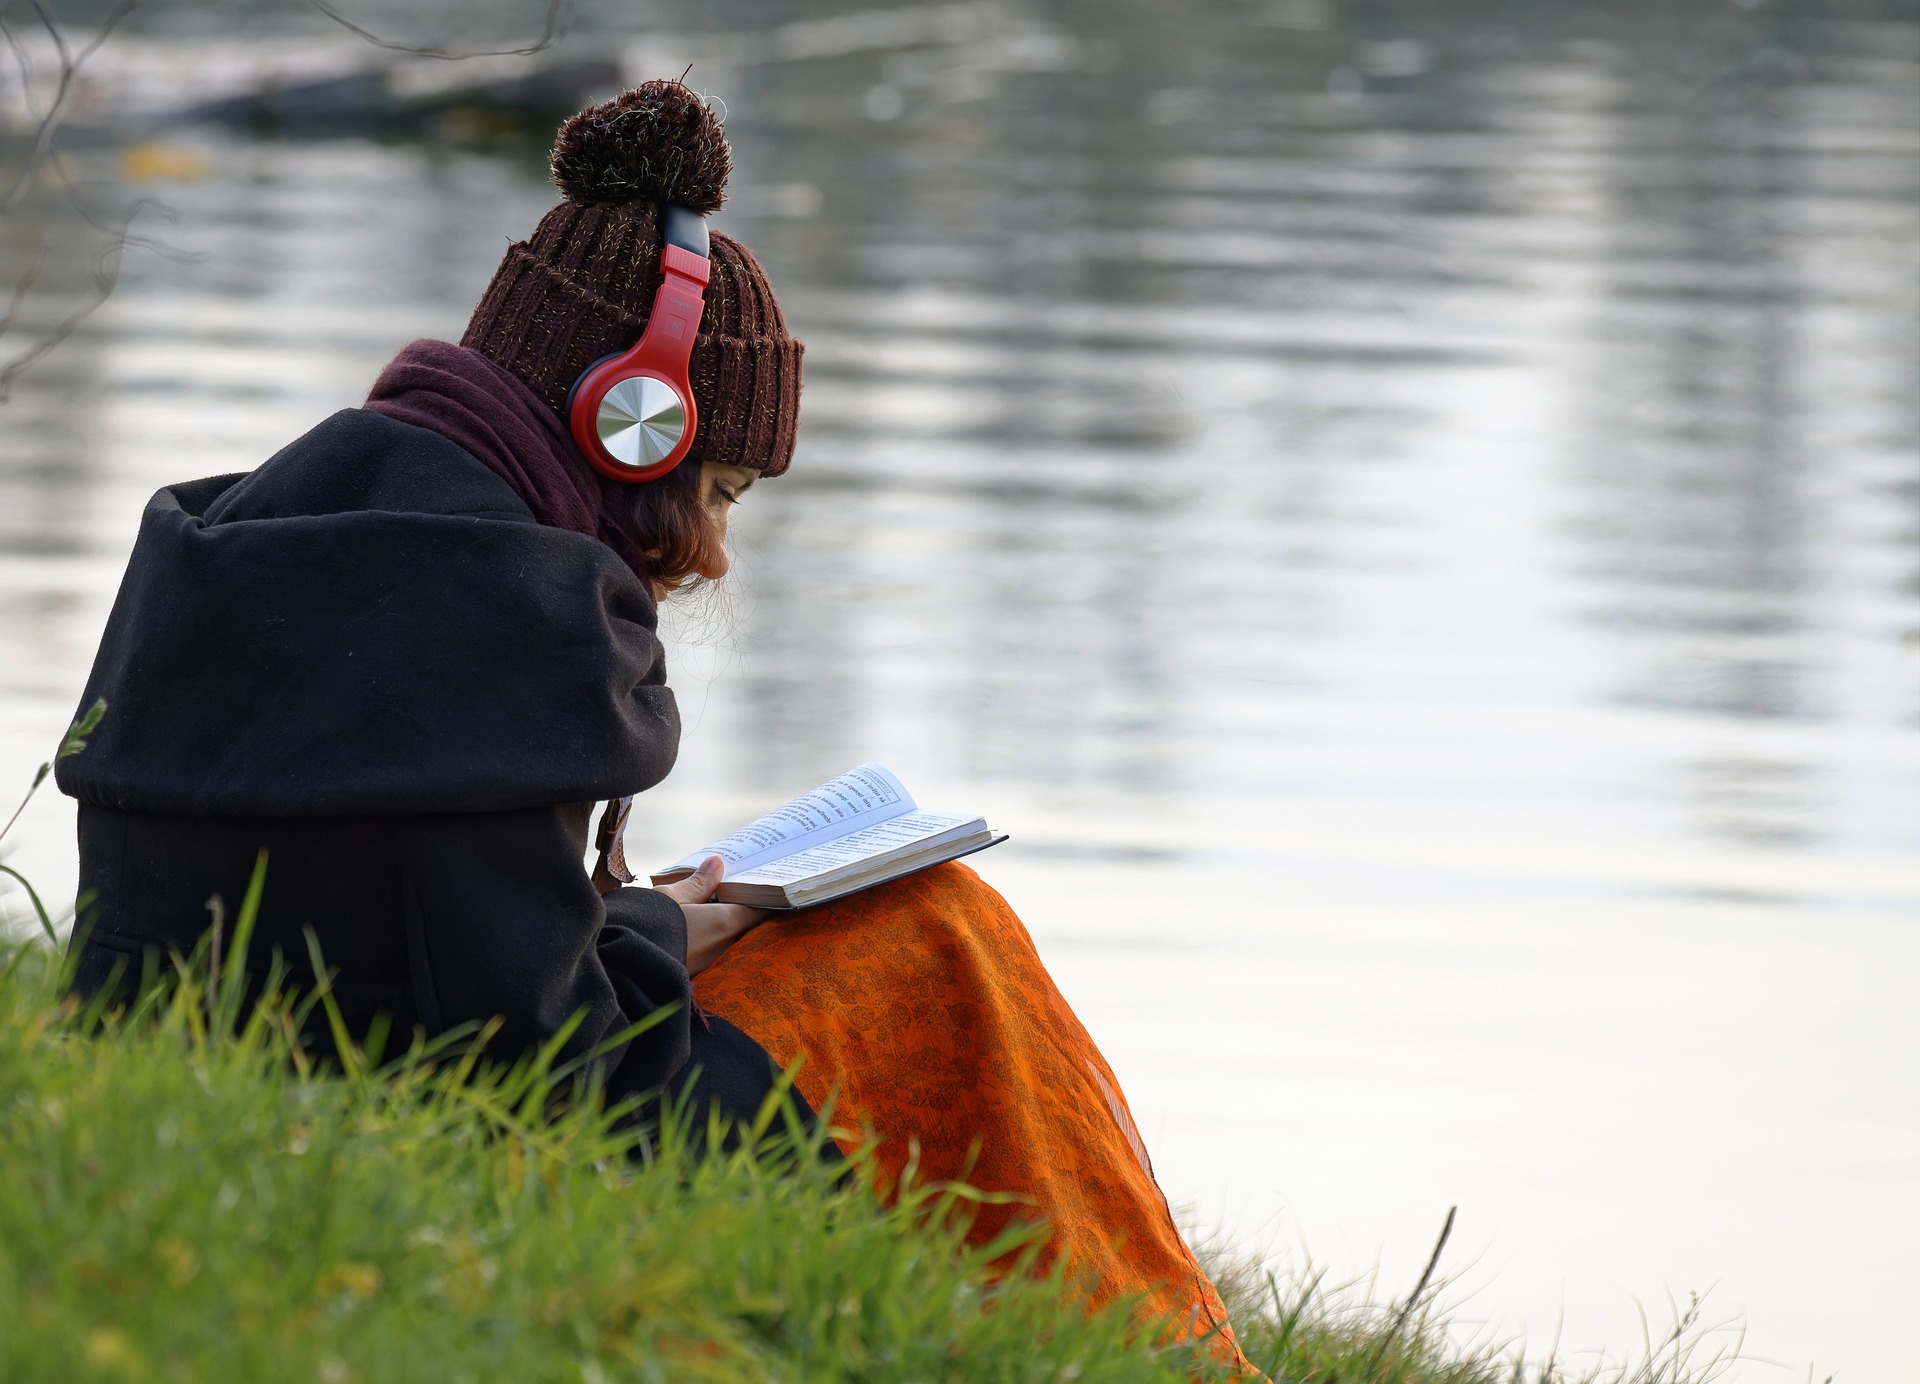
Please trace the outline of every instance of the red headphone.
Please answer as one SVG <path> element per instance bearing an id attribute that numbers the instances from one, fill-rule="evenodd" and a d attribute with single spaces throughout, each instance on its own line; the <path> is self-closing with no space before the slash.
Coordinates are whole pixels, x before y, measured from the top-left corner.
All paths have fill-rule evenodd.
<path id="1" fill-rule="evenodd" d="M 587 368 L 571 388 L 567 408 L 571 435 L 595 469 L 617 481 L 632 483 L 655 480 L 671 472 L 688 454 L 696 435 L 697 413 L 688 374 L 690 357 L 704 308 L 704 293 L 710 274 L 709 238 L 705 220 L 683 206 L 663 204 L 662 277 L 644 333 L 631 349 L 602 357 Z"/>

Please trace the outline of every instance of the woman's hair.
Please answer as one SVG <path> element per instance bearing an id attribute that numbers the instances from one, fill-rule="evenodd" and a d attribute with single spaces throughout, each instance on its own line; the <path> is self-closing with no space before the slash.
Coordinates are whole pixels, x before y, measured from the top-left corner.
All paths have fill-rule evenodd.
<path id="1" fill-rule="evenodd" d="M 659 598 L 694 585 L 701 568 L 708 566 L 721 539 L 699 492 L 700 462 L 688 460 L 654 482 L 632 486 L 631 514 L 649 567 L 648 578 Z"/>

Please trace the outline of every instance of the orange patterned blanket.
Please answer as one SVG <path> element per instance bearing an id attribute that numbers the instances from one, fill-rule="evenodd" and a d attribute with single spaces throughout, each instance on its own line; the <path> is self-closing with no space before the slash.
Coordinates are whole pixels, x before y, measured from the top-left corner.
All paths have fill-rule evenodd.
<path id="1" fill-rule="evenodd" d="M 1094 1302 L 1136 1297 L 1144 1317 L 1172 1319 L 1187 1336 L 1211 1333 L 1216 1353 L 1244 1366 L 1218 1294 L 1177 1230 L 1114 1074 L 1048 975 L 1025 928 L 1007 903 L 972 870 L 956 861 L 799 914 L 772 917 L 736 944 L 696 980 L 697 1002 L 751 1034 L 785 1069 L 798 1064 L 795 1085 L 817 1111 L 831 1106 L 835 1136 L 848 1153 L 870 1136 L 882 1187 L 896 1186 L 911 1157 L 924 1181 L 963 1180 L 982 1191 L 1017 1193 L 1021 1204 L 982 1205 L 970 1239 L 985 1244 L 1017 1217 L 1044 1220 L 1053 1230 L 1039 1267 L 1064 1259 L 1069 1270 L 1096 1283 Z"/>

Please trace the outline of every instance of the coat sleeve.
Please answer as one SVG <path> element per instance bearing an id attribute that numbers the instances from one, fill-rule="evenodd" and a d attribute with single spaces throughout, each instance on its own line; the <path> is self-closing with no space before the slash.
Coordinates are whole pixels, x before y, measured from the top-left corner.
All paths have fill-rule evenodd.
<path id="1" fill-rule="evenodd" d="M 603 899 L 592 886 L 559 809 L 413 818 L 405 829 L 402 855 L 407 894 L 408 944 L 417 1006 L 431 1031 L 498 1017 L 504 1021 L 488 1052 L 508 1061 L 549 1040 L 576 1012 L 583 1017 L 556 1059 L 563 1062 L 597 1047 L 611 1035 L 671 1005 L 671 1014 L 599 1060 L 615 1095 L 660 1088 L 688 1062 L 692 987 L 685 963 L 685 917 L 677 902 L 650 889 L 621 888 Z"/>

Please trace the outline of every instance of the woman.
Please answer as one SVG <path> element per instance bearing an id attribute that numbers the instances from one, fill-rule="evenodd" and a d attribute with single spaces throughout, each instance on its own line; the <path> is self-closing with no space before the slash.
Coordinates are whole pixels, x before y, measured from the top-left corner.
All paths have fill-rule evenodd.
<path id="1" fill-rule="evenodd" d="M 797 429 L 800 355 L 762 270 L 741 245 L 685 223 L 719 207 L 729 163 L 723 131 L 703 104 L 679 83 L 653 82 L 567 121 L 553 155 L 563 199 L 504 260 L 460 343 L 414 342 L 377 379 L 365 408 L 339 412 L 250 473 L 168 486 L 151 500 L 82 704 L 104 697 L 111 709 L 86 753 L 61 762 L 60 786 L 78 799 L 82 886 L 95 900 L 78 965 L 79 987 L 92 992 L 168 949 L 191 950 L 222 901 L 240 897 L 260 848 L 271 860 L 250 968 L 278 953 L 299 969 L 316 938 L 349 1023 L 363 1030 L 382 1014 L 404 1035 L 499 1019 L 490 1052 L 508 1059 L 570 1029 L 560 1060 L 595 1051 L 609 1097 L 689 1090 L 696 1107 L 751 1118 L 784 1070 L 794 1070 L 804 1117 L 831 1102 L 842 1148 L 873 1137 L 884 1188 L 916 1157 L 921 1178 L 959 1179 L 1021 1200 L 986 1206 L 973 1233 L 984 1242 L 1018 1214 L 1051 1223 L 1048 1255 L 1090 1276 L 1101 1299 L 1126 1294 L 1233 1349 L 1218 1298 L 1174 1228 L 1113 1075 L 1051 982 L 1016 916 L 970 869 L 952 863 L 780 921 L 713 900 L 722 862 L 662 890 L 623 886 L 608 865 L 584 869 L 592 806 L 650 788 L 672 768 L 679 726 L 655 631 L 655 603 L 692 581 L 725 575 L 727 512 L 754 483 L 787 470 Z M 655 479 L 632 483 L 568 396 L 606 357 L 655 340 L 650 320 L 670 327 L 667 270 L 708 277 L 686 370 L 695 421 L 690 453 Z M 608 1041 L 662 1010 L 665 1018 L 630 1041 Z"/>

